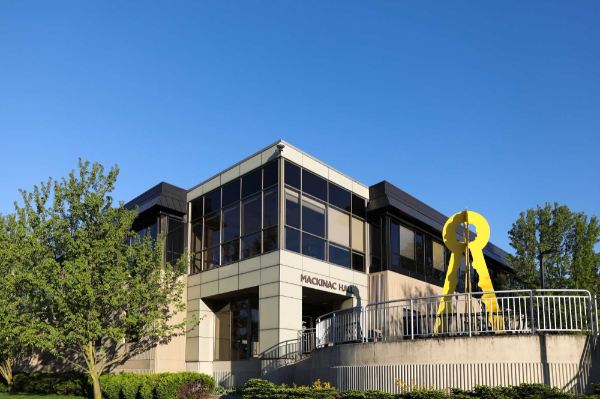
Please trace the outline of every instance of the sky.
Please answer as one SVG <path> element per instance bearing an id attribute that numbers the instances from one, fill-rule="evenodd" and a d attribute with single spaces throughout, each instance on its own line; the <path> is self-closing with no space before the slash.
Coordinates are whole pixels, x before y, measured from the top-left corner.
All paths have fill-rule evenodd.
<path id="1" fill-rule="evenodd" d="M 600 1 L 556 1 L 286 1 L 55 1 L 1 0 L 0 7 L 0 213 L 11 212 L 18 193 L 49 177 L 60 178 L 77 166 L 77 157 L 121 167 L 114 197 L 125 202 L 163 180 L 187 189 L 281 138 L 369 186 L 385 179 L 447 215 L 468 208 L 482 213 L 490 222 L 492 242 L 510 251 L 507 232 L 522 210 L 555 201 L 591 215 L 600 215 Z"/>

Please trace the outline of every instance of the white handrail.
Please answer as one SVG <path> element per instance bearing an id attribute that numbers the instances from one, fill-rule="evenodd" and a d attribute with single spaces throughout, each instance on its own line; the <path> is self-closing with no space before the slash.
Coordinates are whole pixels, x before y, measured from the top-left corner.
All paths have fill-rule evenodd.
<path id="1" fill-rule="evenodd" d="M 317 348 L 342 343 L 454 336 L 475 336 L 495 334 L 532 334 L 548 332 L 557 332 L 570 333 L 574 332 L 597 333 L 599 329 L 597 306 L 597 299 L 586 290 L 568 289 L 544 289 L 542 290 L 515 290 L 495 291 L 495 300 L 483 292 L 468 294 L 456 294 L 415 297 L 369 304 L 365 306 L 346 309 L 331 312 L 317 318 L 315 333 L 315 344 Z M 439 303 L 445 302 L 445 311 L 438 315 Z"/>

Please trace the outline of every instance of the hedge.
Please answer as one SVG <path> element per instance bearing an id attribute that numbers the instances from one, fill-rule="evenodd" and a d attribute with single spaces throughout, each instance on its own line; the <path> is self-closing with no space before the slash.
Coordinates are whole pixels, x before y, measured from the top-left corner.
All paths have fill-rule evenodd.
<path id="1" fill-rule="evenodd" d="M 45 395 L 50 394 L 82 396 L 87 396 L 88 392 L 88 379 L 84 374 L 76 373 L 52 373 L 33 372 L 29 373 L 18 373 L 14 375 L 12 386 L 10 388 L 11 393 L 21 393 Z"/>
<path id="2" fill-rule="evenodd" d="M 215 382 L 213 378 L 205 374 L 190 372 L 181 372 L 179 373 L 143 374 L 124 373 L 116 374 L 109 374 L 101 376 L 100 381 L 103 397 L 107 399 L 176 399 L 178 389 L 183 385 L 190 382 L 196 383 L 205 391 L 211 392 L 215 386 Z"/>
<path id="3" fill-rule="evenodd" d="M 369 399 L 569 399 L 578 398 L 600 399 L 596 394 L 578 396 L 541 384 L 523 384 L 512 387 L 499 387 L 477 386 L 471 390 L 464 390 L 454 389 L 449 393 L 439 390 L 415 390 L 397 394 L 393 394 L 375 390 L 361 391 L 354 390 L 342 392 L 338 392 L 328 384 L 323 384 L 318 381 L 310 387 L 302 386 L 297 386 L 276 385 L 271 382 L 260 379 L 249 379 L 242 391 L 243 399 Z"/>

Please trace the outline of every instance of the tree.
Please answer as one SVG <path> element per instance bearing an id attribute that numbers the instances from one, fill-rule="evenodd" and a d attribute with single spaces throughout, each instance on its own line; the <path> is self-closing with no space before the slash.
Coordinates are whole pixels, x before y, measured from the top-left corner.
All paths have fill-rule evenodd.
<path id="1" fill-rule="evenodd" d="M 47 342 L 41 338 L 40 332 L 46 331 L 45 324 L 35 310 L 34 290 L 32 288 L 30 271 L 39 255 L 39 249 L 30 238 L 23 219 L 14 215 L 0 216 L 0 273 L 1 277 L 0 282 L 0 374 L 5 380 L 8 386 L 12 386 L 14 363 L 33 349 L 47 349 Z"/>
<path id="2" fill-rule="evenodd" d="M 572 212 L 566 205 L 550 204 L 546 203 L 544 207 L 538 207 L 521 213 L 509 232 L 511 245 L 515 250 L 515 255 L 509 255 L 509 261 L 517 274 L 517 278 L 524 287 L 531 288 L 549 287 L 554 288 L 575 288 L 586 289 L 594 292 L 600 287 L 599 262 L 600 255 L 594 252 L 594 246 L 600 241 L 600 226 L 596 216 L 589 217 L 583 213 Z"/>
<path id="3" fill-rule="evenodd" d="M 161 343 L 166 343 L 174 336 L 183 332 L 185 323 L 174 323 L 173 316 L 184 309 L 182 277 L 186 269 L 186 260 L 182 259 L 174 265 L 163 263 L 161 237 L 156 245 L 148 236 L 142 239 L 131 229 L 137 212 L 124 208 L 123 204 L 114 205 L 110 193 L 114 190 L 119 168 L 113 167 L 106 175 L 102 166 L 79 160 L 79 171 L 71 171 L 68 177 L 57 181 L 51 180 L 34 187 L 33 192 L 22 192 L 23 206 L 16 209 L 23 217 L 35 240 L 45 247 L 45 257 L 36 264 L 32 278 L 35 282 L 39 300 L 37 304 L 43 313 L 48 327 L 43 337 L 52 344 L 51 352 L 90 376 L 95 399 L 102 399 L 99 378 L 102 373 Z"/>

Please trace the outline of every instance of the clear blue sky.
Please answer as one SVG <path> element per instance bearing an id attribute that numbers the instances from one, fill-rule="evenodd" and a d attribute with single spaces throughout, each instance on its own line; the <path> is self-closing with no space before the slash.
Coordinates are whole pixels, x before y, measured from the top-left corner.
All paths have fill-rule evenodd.
<path id="1" fill-rule="evenodd" d="M 80 157 L 122 167 L 116 198 L 128 200 L 161 180 L 188 188 L 281 137 L 366 184 L 387 180 L 448 215 L 466 207 L 481 212 L 491 221 L 492 241 L 509 250 L 507 232 L 520 211 L 553 200 L 589 214 L 600 215 L 600 1 L 429 1 L 209 1 L 48 2 L 0 1 L 0 134 L 3 152 L 0 158 L 0 212 L 9 212 L 20 188 L 28 188 L 47 177 L 65 176 Z"/>

